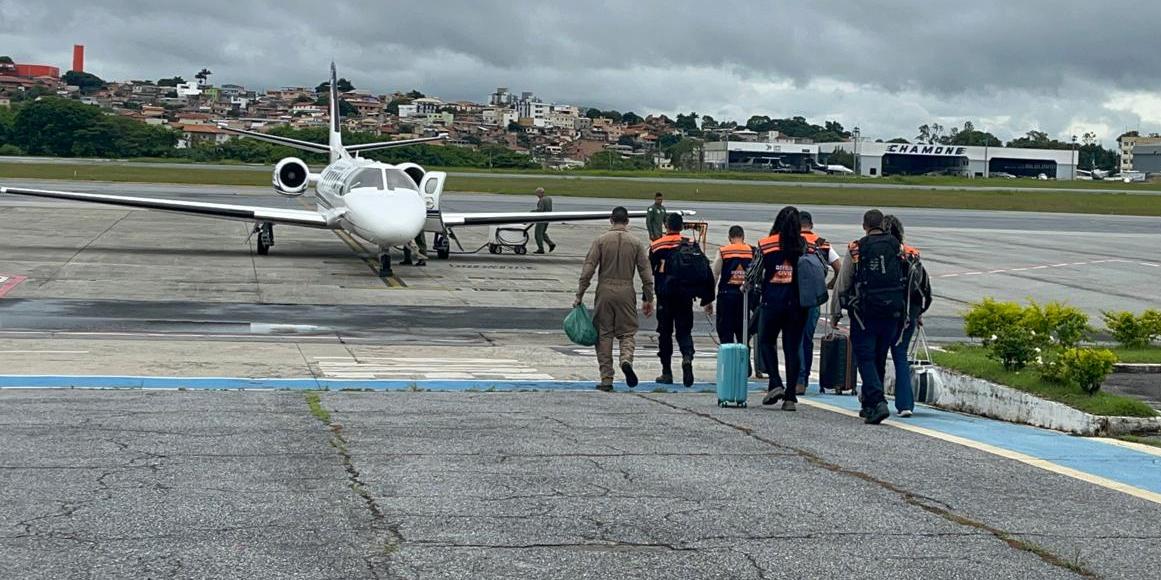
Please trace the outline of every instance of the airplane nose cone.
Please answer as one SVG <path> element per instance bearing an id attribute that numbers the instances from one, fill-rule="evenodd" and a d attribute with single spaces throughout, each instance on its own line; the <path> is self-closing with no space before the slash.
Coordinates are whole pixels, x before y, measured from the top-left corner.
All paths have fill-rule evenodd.
<path id="1" fill-rule="evenodd" d="M 358 234 L 381 246 L 404 243 L 415 238 L 423 228 L 426 220 L 426 206 L 417 192 L 397 189 L 393 191 L 353 192 L 347 196 L 348 218 Z"/>

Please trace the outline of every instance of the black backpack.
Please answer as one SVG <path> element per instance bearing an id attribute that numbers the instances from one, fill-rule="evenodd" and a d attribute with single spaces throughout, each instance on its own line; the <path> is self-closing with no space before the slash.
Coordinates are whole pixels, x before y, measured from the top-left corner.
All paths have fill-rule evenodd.
<path id="1" fill-rule="evenodd" d="M 712 298 L 715 285 L 712 269 L 709 261 L 696 242 L 685 240 L 666 259 L 667 292 L 674 293 L 679 293 L 685 296 L 707 299 Z"/>
<path id="2" fill-rule="evenodd" d="M 889 234 L 880 234 L 865 237 L 858 241 L 859 259 L 854 273 L 855 307 L 861 317 L 875 319 L 901 319 L 906 316 L 908 292 L 908 263 L 903 259 L 901 242 Z"/>

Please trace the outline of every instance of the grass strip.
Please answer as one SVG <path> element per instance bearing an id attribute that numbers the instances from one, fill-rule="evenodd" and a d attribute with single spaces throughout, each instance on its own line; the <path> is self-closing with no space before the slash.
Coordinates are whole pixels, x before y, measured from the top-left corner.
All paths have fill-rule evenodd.
<path id="1" fill-rule="evenodd" d="M 1100 416 L 1157 417 L 1156 411 L 1142 401 L 1101 391 L 1091 395 L 1076 386 L 1057 385 L 1043 381 L 1035 369 L 1030 368 L 1017 372 L 1006 371 L 998 361 L 988 358 L 984 349 L 978 346 L 953 345 L 940 352 L 931 353 L 936 364 L 968 375 L 1003 385 L 1049 400 L 1059 402 L 1081 411 Z"/>
<path id="2" fill-rule="evenodd" d="M 1129 349 L 1124 347 L 1111 348 L 1112 352 L 1117 356 L 1119 361 L 1123 363 L 1150 364 L 1161 364 L 1161 347 L 1151 346 L 1150 347 Z"/>
<path id="3" fill-rule="evenodd" d="M 582 197 L 635 198 L 648 205 L 655 191 L 663 191 L 669 200 L 813 205 L 837 205 L 1021 211 L 1150 216 L 1161 216 L 1161 204 L 1156 196 L 1118 193 L 1043 191 L 999 191 L 983 189 L 948 190 L 893 189 L 887 188 L 799 187 L 773 181 L 750 184 L 682 182 L 659 182 L 632 178 L 600 180 L 589 180 L 547 175 L 541 180 L 498 175 L 493 176 L 454 176 L 448 181 L 447 191 L 529 195 L 537 185 L 544 185 L 552 195 Z M 118 165 L 22 164 L 0 164 L 0 179 L 53 179 L 247 186 L 270 186 L 269 174 L 249 169 L 220 169 L 123 166 Z"/>

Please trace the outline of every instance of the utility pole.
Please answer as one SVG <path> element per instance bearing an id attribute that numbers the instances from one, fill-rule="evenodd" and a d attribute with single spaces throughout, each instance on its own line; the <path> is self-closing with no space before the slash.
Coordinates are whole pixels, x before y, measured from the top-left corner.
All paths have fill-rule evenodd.
<path id="1" fill-rule="evenodd" d="M 854 149 L 853 169 L 856 176 L 861 175 L 859 168 L 859 146 L 860 130 L 858 126 L 854 126 L 852 133 L 854 141 L 853 149 Z"/>
<path id="2" fill-rule="evenodd" d="M 1076 173 L 1078 161 L 1077 140 L 1077 136 L 1072 134 L 1071 139 L 1073 152 L 1072 175 L 1072 180 L 1076 180 Z"/>

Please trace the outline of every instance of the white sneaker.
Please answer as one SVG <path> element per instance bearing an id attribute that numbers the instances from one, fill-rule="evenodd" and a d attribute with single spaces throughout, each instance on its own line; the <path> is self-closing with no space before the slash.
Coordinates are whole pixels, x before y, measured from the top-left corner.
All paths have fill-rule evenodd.
<path id="1" fill-rule="evenodd" d="M 914 413 L 910 410 L 903 410 L 898 413 L 900 417 L 905 418 L 912 417 Z"/>

